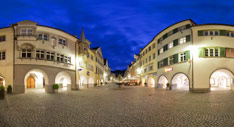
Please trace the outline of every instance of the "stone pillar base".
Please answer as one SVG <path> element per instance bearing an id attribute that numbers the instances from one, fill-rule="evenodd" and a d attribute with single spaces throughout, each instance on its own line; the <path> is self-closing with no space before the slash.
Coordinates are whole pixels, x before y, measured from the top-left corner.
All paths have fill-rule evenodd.
<path id="1" fill-rule="evenodd" d="M 15 94 L 21 93 L 25 93 L 25 85 L 13 85 L 13 93 L 17 93 Z"/>
<path id="2" fill-rule="evenodd" d="M 193 92 L 196 93 L 205 93 L 210 92 L 210 89 L 208 88 L 195 88 L 190 90 Z"/>
<path id="3" fill-rule="evenodd" d="M 53 89 L 53 85 L 45 85 L 45 91 L 48 93 L 53 93 L 54 92 Z"/>

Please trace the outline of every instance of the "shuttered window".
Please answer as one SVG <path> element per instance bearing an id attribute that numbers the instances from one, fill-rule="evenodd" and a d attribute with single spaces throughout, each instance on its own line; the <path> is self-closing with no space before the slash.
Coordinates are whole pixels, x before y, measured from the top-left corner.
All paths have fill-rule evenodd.
<path id="1" fill-rule="evenodd" d="M 204 57 L 204 48 L 199 48 L 199 57 Z"/>
<path id="2" fill-rule="evenodd" d="M 225 36 L 226 34 L 226 30 L 220 30 L 220 32 L 219 32 L 221 36 Z"/>
<path id="3" fill-rule="evenodd" d="M 203 31 L 201 30 L 199 31 L 198 32 L 198 36 L 203 36 Z"/>
<path id="4" fill-rule="evenodd" d="M 186 42 L 189 42 L 190 40 L 190 35 L 186 35 Z"/>
<path id="5" fill-rule="evenodd" d="M 178 63 L 178 54 L 175 54 L 174 57 L 174 63 Z"/>
<path id="6" fill-rule="evenodd" d="M 173 46 L 177 46 L 178 44 L 178 39 L 177 39 L 173 41 Z"/>
<path id="7" fill-rule="evenodd" d="M 220 55 L 221 57 L 225 57 L 226 56 L 225 53 L 225 48 L 220 48 Z"/>
<path id="8" fill-rule="evenodd" d="M 190 59 L 190 51 L 189 50 L 185 52 L 186 54 L 186 60 Z"/>

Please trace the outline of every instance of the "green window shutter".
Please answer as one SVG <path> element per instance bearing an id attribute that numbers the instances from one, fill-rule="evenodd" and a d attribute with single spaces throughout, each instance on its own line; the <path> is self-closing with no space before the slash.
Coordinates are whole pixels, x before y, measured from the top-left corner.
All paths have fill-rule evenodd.
<path id="1" fill-rule="evenodd" d="M 198 32 L 198 36 L 204 36 L 203 33 L 203 31 L 201 30 L 199 31 Z"/>
<path id="2" fill-rule="evenodd" d="M 189 50 L 185 52 L 186 54 L 186 60 L 190 59 L 190 50 Z"/>
<path id="3" fill-rule="evenodd" d="M 174 57 L 174 63 L 178 63 L 178 54 L 175 54 Z"/>
<path id="4" fill-rule="evenodd" d="M 186 42 L 189 42 L 190 40 L 190 35 L 186 35 Z"/>
<path id="5" fill-rule="evenodd" d="M 168 65 L 168 58 L 165 58 L 163 61 L 163 65 L 166 66 Z"/>
<path id="6" fill-rule="evenodd" d="M 187 24 L 186 27 L 186 29 L 190 28 L 190 24 Z"/>
<path id="7" fill-rule="evenodd" d="M 220 55 L 221 57 L 225 57 L 226 56 L 225 52 L 226 54 L 225 49 L 226 48 L 220 48 Z"/>
<path id="8" fill-rule="evenodd" d="M 226 30 L 220 30 L 220 34 L 221 36 L 225 36 L 226 34 Z"/>
<path id="9" fill-rule="evenodd" d="M 160 65 L 158 61 L 158 68 L 160 68 Z"/>
<path id="10" fill-rule="evenodd" d="M 204 57 L 204 48 L 199 48 L 199 57 Z"/>
<path id="11" fill-rule="evenodd" d="M 160 55 L 160 50 L 158 50 L 158 55 Z"/>
<path id="12" fill-rule="evenodd" d="M 178 44 L 178 39 L 177 39 L 173 41 L 173 46 L 179 45 Z"/>
<path id="13" fill-rule="evenodd" d="M 163 51 L 167 51 L 168 49 L 168 44 L 167 44 L 163 46 Z"/>

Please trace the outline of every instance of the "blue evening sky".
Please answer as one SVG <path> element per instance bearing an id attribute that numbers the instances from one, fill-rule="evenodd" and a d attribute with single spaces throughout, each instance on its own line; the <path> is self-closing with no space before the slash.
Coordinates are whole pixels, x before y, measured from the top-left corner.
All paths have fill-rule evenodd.
<path id="1" fill-rule="evenodd" d="M 140 49 L 152 40 L 155 35 L 168 26 L 185 19 L 191 19 L 198 24 L 213 23 L 230 24 L 234 24 L 234 0 L 5 0 L 1 2 L 1 8 L 0 27 L 4 27 L 23 20 L 31 20 L 40 24 L 58 28 L 80 37 L 81 28 L 83 27 L 85 32 L 86 38 L 92 42 L 91 47 L 101 46 L 104 57 L 108 59 L 111 70 L 126 69 L 129 63 L 134 60 L 133 55 L 139 53 Z"/>

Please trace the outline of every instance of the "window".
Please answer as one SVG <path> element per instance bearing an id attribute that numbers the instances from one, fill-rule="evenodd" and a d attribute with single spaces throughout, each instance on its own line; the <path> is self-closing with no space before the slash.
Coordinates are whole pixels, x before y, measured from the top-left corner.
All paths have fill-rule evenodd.
<path id="1" fill-rule="evenodd" d="M 31 53 L 32 55 L 32 50 L 30 49 L 22 49 L 21 53 L 21 57 L 24 58 L 31 58 L 32 57 Z"/>
<path id="2" fill-rule="evenodd" d="M 149 67 L 149 71 L 152 71 L 153 69 L 153 65 Z"/>
<path id="3" fill-rule="evenodd" d="M 145 55 L 144 51 L 143 53 L 143 57 Z"/>
<path id="4" fill-rule="evenodd" d="M 170 42 L 168 46 L 169 50 L 171 48 L 173 48 L 173 42 L 172 42 L 171 43 Z"/>
<path id="5" fill-rule="evenodd" d="M 145 74 L 147 72 L 147 68 L 145 68 L 144 71 Z"/>
<path id="6" fill-rule="evenodd" d="M 158 43 L 161 43 L 159 42 L 163 41 L 163 40 L 162 36 L 159 40 L 158 38 Z"/>
<path id="7" fill-rule="evenodd" d="M 64 55 L 61 55 L 60 58 L 60 62 L 64 62 Z"/>
<path id="8" fill-rule="evenodd" d="M 174 64 L 174 55 L 169 57 L 169 62 L 171 64 L 169 65 Z"/>
<path id="9" fill-rule="evenodd" d="M 180 53 L 180 62 L 182 62 L 186 60 L 186 53 Z"/>
<path id="10" fill-rule="evenodd" d="M 160 61 L 159 64 L 159 68 L 162 67 L 163 67 L 163 61 Z"/>
<path id="11" fill-rule="evenodd" d="M 68 57 L 68 62 L 66 63 L 71 64 L 71 57 Z"/>
<path id="12" fill-rule="evenodd" d="M 171 32 L 168 32 L 168 36 L 172 35 L 173 33 L 173 31 L 169 31 Z"/>
<path id="13" fill-rule="evenodd" d="M 179 43 L 181 44 L 186 43 L 186 37 L 183 37 L 179 39 Z"/>
<path id="14" fill-rule="evenodd" d="M 230 36 L 230 32 L 226 32 L 226 36 Z"/>
<path id="15" fill-rule="evenodd" d="M 0 51 L 0 60 L 5 60 L 6 58 L 6 52 L 4 51 Z"/>
<path id="16" fill-rule="evenodd" d="M 39 59 L 44 59 L 44 50 L 36 50 L 36 58 Z"/>
<path id="17" fill-rule="evenodd" d="M 182 31 L 186 29 L 186 26 L 183 26 L 178 28 L 180 32 L 181 31 Z"/>
<path id="18" fill-rule="evenodd" d="M 64 62 L 67 63 L 68 63 L 68 61 L 67 58 L 68 60 L 67 56 L 64 56 Z"/>
<path id="19" fill-rule="evenodd" d="M 155 53 L 153 53 L 153 59 L 155 59 Z"/>
<path id="20" fill-rule="evenodd" d="M 151 45 L 149 48 L 149 51 L 151 51 Z"/>
<path id="21" fill-rule="evenodd" d="M 155 46 L 155 42 L 152 47 L 154 50 Z M 234 36 L 234 33 L 233 34 Z"/>
<path id="22" fill-rule="evenodd" d="M 233 58 L 234 58 L 234 49 L 226 49 L 226 57 Z"/>
<path id="23" fill-rule="evenodd" d="M 213 36 L 213 31 L 210 31 L 210 36 Z"/>
<path id="24" fill-rule="evenodd" d="M 57 54 L 57 62 L 60 62 L 60 54 Z"/>
<path id="25" fill-rule="evenodd" d="M 163 48 L 160 49 L 160 54 L 164 53 L 163 52 Z"/>
<path id="26" fill-rule="evenodd" d="M 207 47 L 205 50 L 205 56 L 209 56 L 209 49 Z"/>
<path id="27" fill-rule="evenodd" d="M 52 61 L 54 60 L 54 53 L 52 52 L 47 51 L 46 54 L 46 59 Z"/>
<path id="28" fill-rule="evenodd" d="M 145 60 L 145 63 L 147 63 L 147 57 Z"/>
<path id="29" fill-rule="evenodd" d="M 147 53 L 147 49 L 146 48 L 145 53 Z"/>
<path id="30" fill-rule="evenodd" d="M 59 44 L 62 44 L 62 39 L 59 39 Z"/>
<path id="31" fill-rule="evenodd" d="M 215 48 L 215 56 L 218 56 L 219 52 L 218 53 L 218 48 Z"/>
<path id="32" fill-rule="evenodd" d="M 151 56 L 149 56 L 149 63 L 151 60 Z"/>
<path id="33" fill-rule="evenodd" d="M 91 60 L 93 60 L 93 56 L 91 54 Z"/>
<path id="34" fill-rule="evenodd" d="M 38 35 L 38 39 L 41 40 L 48 40 L 48 35 L 46 34 L 41 33 Z M 53 40 L 52 39 L 52 41 L 53 41 Z"/>
<path id="35" fill-rule="evenodd" d="M 218 36 L 219 35 L 218 31 L 213 31 L 215 32 L 215 36 Z"/>
<path id="36" fill-rule="evenodd" d="M 205 31 L 205 36 L 208 36 L 208 31 Z"/>
<path id="37" fill-rule="evenodd" d="M 34 34 L 33 33 L 32 28 L 21 28 L 20 31 L 20 35 L 26 35 L 30 36 Z"/>
<path id="38" fill-rule="evenodd" d="M 6 41 L 6 37 L 4 36 L 0 36 L 0 42 Z"/>

